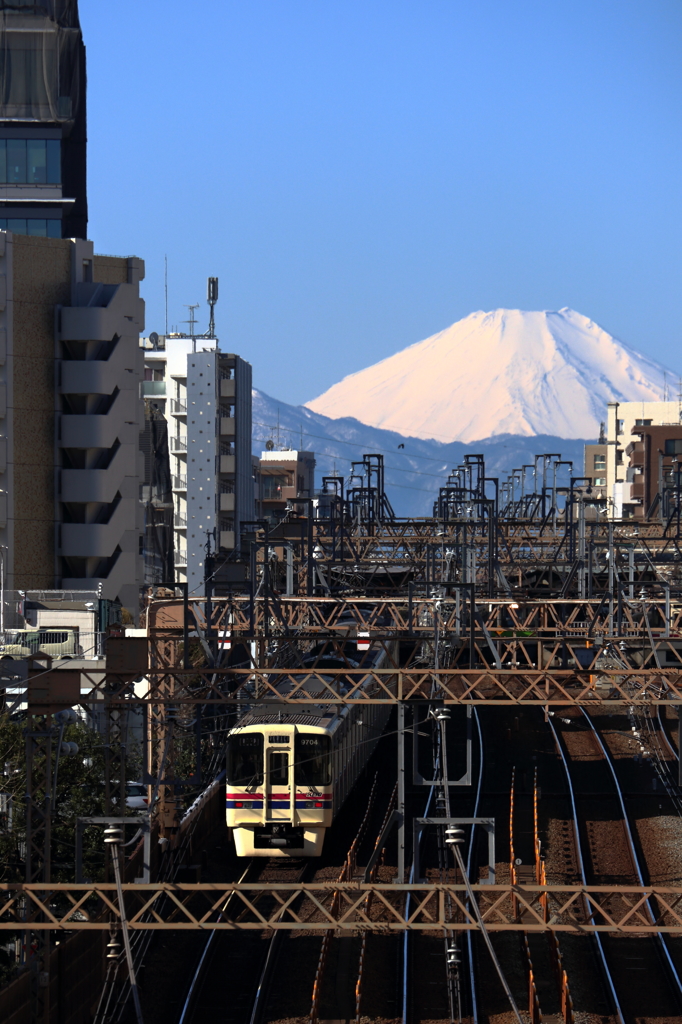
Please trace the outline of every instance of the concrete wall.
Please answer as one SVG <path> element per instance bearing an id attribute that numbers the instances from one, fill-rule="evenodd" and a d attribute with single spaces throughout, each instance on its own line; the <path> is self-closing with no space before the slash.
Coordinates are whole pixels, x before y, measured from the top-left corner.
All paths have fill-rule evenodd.
<path id="1" fill-rule="evenodd" d="M 187 357 L 187 579 L 190 593 L 203 593 L 205 547 L 207 540 L 207 530 L 214 531 L 216 524 L 215 498 L 216 494 L 218 438 L 216 432 L 217 401 L 217 353 L 213 350 L 190 353 Z M 216 546 L 211 538 L 211 550 Z"/>

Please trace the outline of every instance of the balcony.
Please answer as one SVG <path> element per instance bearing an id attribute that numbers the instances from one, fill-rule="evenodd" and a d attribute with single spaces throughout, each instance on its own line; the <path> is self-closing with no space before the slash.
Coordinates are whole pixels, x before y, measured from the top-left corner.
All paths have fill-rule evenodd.
<path id="1" fill-rule="evenodd" d="M 174 515 L 174 529 L 186 529 L 187 525 L 187 521 L 186 517 L 177 512 Z"/>
<path id="2" fill-rule="evenodd" d="M 176 435 L 170 437 L 170 450 L 174 453 L 186 453 L 187 449 L 187 440 L 186 435 Z"/>
<path id="3" fill-rule="evenodd" d="M 235 433 L 235 417 L 230 417 L 220 416 L 220 436 L 226 436 L 233 437 Z"/>
<path id="4" fill-rule="evenodd" d="M 177 399 L 171 399 L 171 415 L 180 416 L 186 416 L 187 412 L 187 407 L 185 403 Z"/>
<path id="5" fill-rule="evenodd" d="M 219 510 L 222 512 L 233 512 L 235 508 L 235 493 L 221 493 L 219 496 Z"/>
<path id="6" fill-rule="evenodd" d="M 186 476 L 173 475 L 172 480 L 172 489 L 175 491 L 187 491 L 187 480 Z"/>
<path id="7" fill-rule="evenodd" d="M 226 474 L 235 474 L 235 455 L 227 455 L 221 454 L 220 457 L 219 472 Z"/>
<path id="8" fill-rule="evenodd" d="M 174 553 L 174 564 L 177 566 L 187 566 L 187 556 L 186 549 L 176 549 Z"/>
<path id="9" fill-rule="evenodd" d="M 142 391 L 143 397 L 166 397 L 166 381 L 145 381 L 142 382 Z"/>
<path id="10" fill-rule="evenodd" d="M 220 379 L 220 398 L 235 398 L 235 381 L 233 377 L 229 379 Z"/>

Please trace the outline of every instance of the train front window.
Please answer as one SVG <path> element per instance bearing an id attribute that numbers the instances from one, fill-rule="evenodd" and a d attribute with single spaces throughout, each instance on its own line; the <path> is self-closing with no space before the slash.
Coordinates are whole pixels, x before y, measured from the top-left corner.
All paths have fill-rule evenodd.
<path id="1" fill-rule="evenodd" d="M 261 785 L 263 781 L 263 755 L 264 743 L 262 734 L 254 733 L 243 733 L 229 736 L 227 744 L 227 781 L 231 784 L 240 786 Z"/>
<path id="2" fill-rule="evenodd" d="M 271 785 L 288 785 L 288 753 L 277 751 L 270 751 L 268 767 L 269 771 Z"/>
<path id="3" fill-rule="evenodd" d="M 331 784 L 331 739 L 327 736 L 298 734 L 295 738 L 295 784 L 303 786 L 325 786 Z"/>

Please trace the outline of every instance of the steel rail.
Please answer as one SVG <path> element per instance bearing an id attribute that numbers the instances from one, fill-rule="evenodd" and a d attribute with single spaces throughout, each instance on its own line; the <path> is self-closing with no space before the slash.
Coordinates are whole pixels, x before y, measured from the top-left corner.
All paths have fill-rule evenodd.
<path id="1" fill-rule="evenodd" d="M 630 825 L 629 817 L 622 792 L 612 759 L 589 715 L 581 709 L 603 753 L 609 767 L 616 788 L 631 855 L 639 884 L 644 885 L 643 876 Z M 657 939 L 671 975 L 677 988 L 677 999 L 682 1003 L 682 982 L 672 960 L 666 941 L 662 934 L 657 934 Z M 648 897 L 646 903 L 652 921 L 657 920 Z"/>
<path id="2" fill-rule="evenodd" d="M 275 931 L 269 941 L 267 951 L 261 972 L 248 1024 L 258 1024 L 262 1021 L 265 1010 L 265 1006 L 269 993 L 278 952 L 282 939 L 282 931 Z M 299 882 L 303 880 L 307 874 L 311 873 L 315 865 L 309 861 L 302 869 L 299 875 Z M 295 900 L 290 903 L 290 909 L 299 901 Z"/>
<path id="3" fill-rule="evenodd" d="M 409 933 L 406 929 L 403 937 L 402 950 L 402 1024 L 408 1024 L 409 1012 L 408 1004 L 409 992 L 408 964 L 409 942 Z M 428 793 L 423 816 L 428 818 L 428 812 L 436 787 L 435 777 L 438 769 L 437 764 L 434 773 L 434 779 Z M 412 893 L 408 890 L 405 901 L 405 919 L 408 919 Z M 413 860 L 410 870 L 409 881 L 412 882 L 414 878 L 415 865 Z M 424 827 L 418 833 L 416 839 L 417 844 L 421 844 Z M 415 721 L 415 729 L 418 727 Z"/>
<path id="4" fill-rule="evenodd" d="M 675 753 L 666 734 L 664 726 L 659 715 L 657 717 L 659 727 L 657 731 L 653 720 L 648 714 L 643 714 L 642 722 L 631 707 L 630 712 L 630 719 L 640 726 L 635 734 L 636 738 L 641 734 L 643 721 L 649 743 L 652 756 L 652 764 L 665 790 L 667 796 L 672 802 L 678 816 L 682 818 L 682 799 L 680 795 L 676 775 L 672 770 L 664 755 L 664 745 L 674 756 Z M 664 743 L 662 745 L 659 734 L 662 734 Z"/>
<path id="5" fill-rule="evenodd" d="M 676 750 L 669 737 L 664 723 L 661 717 L 660 709 L 657 705 L 656 713 L 662 735 L 665 743 L 669 751 L 675 760 L 679 762 L 680 758 L 679 752 Z"/>
<path id="6" fill-rule="evenodd" d="M 554 738 L 556 748 L 559 754 L 563 767 L 568 787 L 574 826 L 575 848 L 581 878 L 584 886 L 587 886 L 579 824 L 573 783 L 567 760 L 557 732 L 549 716 L 547 720 Z M 595 930 L 594 937 L 598 952 L 601 965 L 616 1012 L 619 1018 L 620 1024 L 625 1024 L 625 1020 L 608 965 L 600 934 Z M 593 907 L 588 903 L 587 908 L 590 921 L 594 923 L 595 917 Z"/>
<path id="7" fill-rule="evenodd" d="M 177 1024 L 185 1024 L 186 1019 L 202 980 L 206 960 L 217 931 L 211 931 L 204 946 L 200 959 L 192 977 L 187 995 L 184 1001 Z M 255 859 L 248 864 L 239 881 L 240 883 L 245 881 L 250 872 L 254 869 Z M 230 894 L 220 911 L 217 921 L 221 921 L 230 901 L 234 899 L 234 894 Z"/>
<path id="8" fill-rule="evenodd" d="M 357 865 L 357 855 L 360 844 L 364 838 L 374 805 L 379 777 L 377 771 L 374 778 L 363 817 L 348 850 L 337 881 L 339 883 L 351 881 Z M 310 1015 L 311 1024 L 317 1024 L 321 988 L 333 932 L 329 928 L 323 936 L 313 986 Z M 337 892 L 335 892 L 332 901 L 332 916 L 337 915 L 339 903 Z"/>

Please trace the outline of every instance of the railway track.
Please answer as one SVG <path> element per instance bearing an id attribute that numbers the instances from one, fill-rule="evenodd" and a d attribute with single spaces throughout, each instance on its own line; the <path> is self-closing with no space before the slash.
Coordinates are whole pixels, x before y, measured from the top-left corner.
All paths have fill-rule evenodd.
<path id="1" fill-rule="evenodd" d="M 219 1019 L 226 1024 L 245 1024 L 259 1021 L 278 947 L 278 931 L 265 942 L 260 932 L 249 934 L 225 932 L 212 932 L 204 943 L 178 1016 L 176 1024 L 193 1024 L 210 1019 Z M 285 881 L 296 883 L 307 880 L 313 869 L 311 861 L 287 860 L 253 858 L 249 862 L 240 880 Z"/>
<path id="2" fill-rule="evenodd" d="M 590 884 L 642 884 L 646 873 L 642 868 L 631 828 L 623 794 L 611 756 L 589 715 L 582 711 L 577 715 L 567 711 L 565 719 L 556 717 L 550 726 L 556 738 L 570 791 L 573 816 L 573 831 L 576 853 L 583 879 Z M 661 1020 L 679 1021 L 682 1010 L 682 985 L 663 937 L 628 938 L 606 934 L 595 938 L 615 1017 L 624 1024 L 660 1024 Z M 649 905 L 648 912 L 654 919 L 656 911 Z"/>

